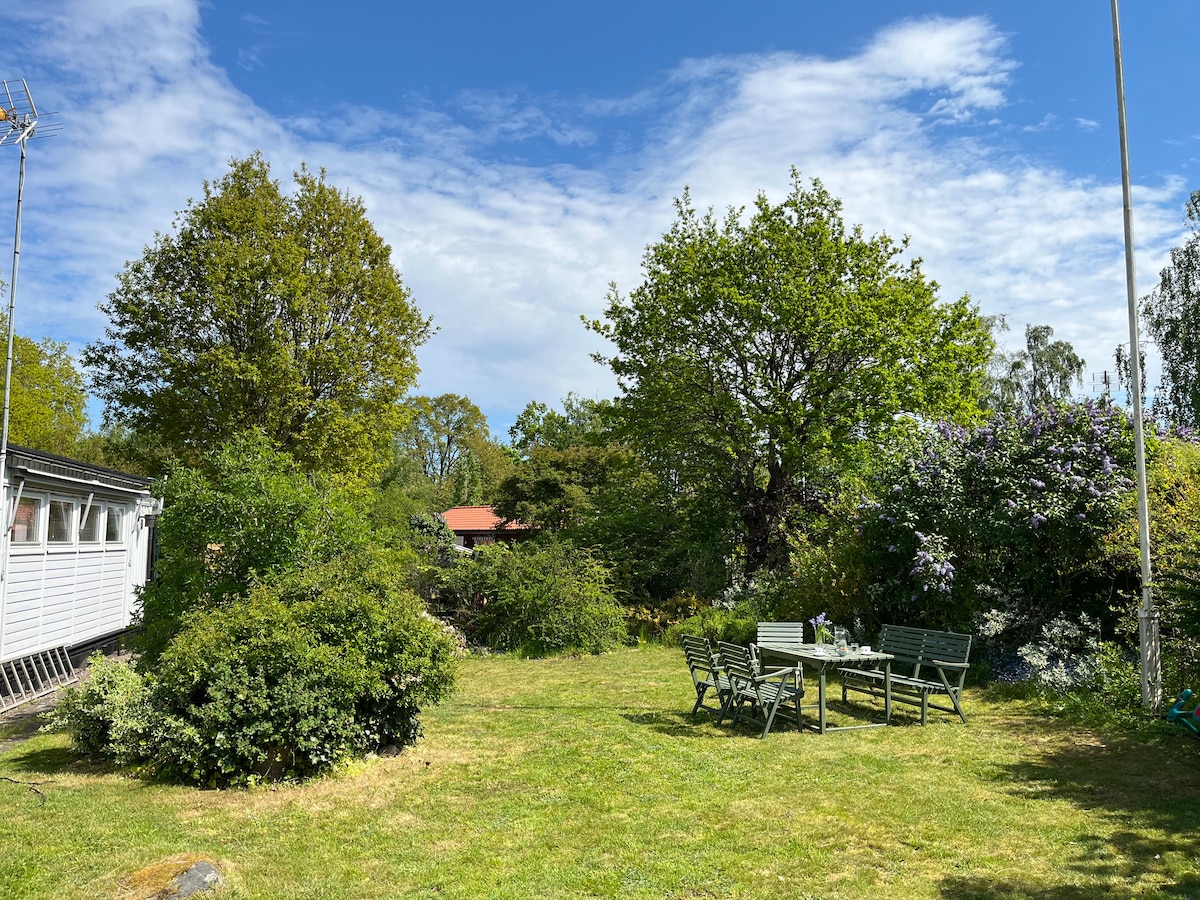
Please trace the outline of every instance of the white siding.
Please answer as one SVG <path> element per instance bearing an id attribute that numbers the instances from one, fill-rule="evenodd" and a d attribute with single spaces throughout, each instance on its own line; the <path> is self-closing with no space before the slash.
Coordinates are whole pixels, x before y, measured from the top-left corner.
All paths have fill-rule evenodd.
<path id="1" fill-rule="evenodd" d="M 10 552 L 2 600 L 0 661 L 64 645 L 76 645 L 128 628 L 135 605 L 135 588 L 143 583 L 146 565 L 146 529 L 139 524 L 125 535 L 124 545 L 86 544 L 82 548 L 54 546 L 44 549 L 14 547 Z M 131 524 L 139 521 L 132 515 Z"/>

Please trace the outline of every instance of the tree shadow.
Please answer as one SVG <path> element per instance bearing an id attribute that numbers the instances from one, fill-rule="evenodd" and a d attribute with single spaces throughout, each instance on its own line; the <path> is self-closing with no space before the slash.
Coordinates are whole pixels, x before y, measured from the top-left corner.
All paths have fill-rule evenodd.
<path id="1" fill-rule="evenodd" d="M 0 762 L 5 772 L 17 775 L 53 775 L 67 773 L 85 775 L 102 775 L 111 774 L 121 771 L 115 764 L 82 754 L 68 747 L 50 747 L 16 751 L 4 757 Z"/>
<path id="2" fill-rule="evenodd" d="M 715 717 L 702 710 L 694 719 L 689 711 L 673 711 L 651 710 L 636 713 L 632 712 L 622 713 L 622 718 L 633 724 L 649 728 L 659 733 L 674 737 L 701 739 L 725 738 L 736 733 L 724 728 L 719 730 L 705 726 L 715 723 Z"/>
<path id="3" fill-rule="evenodd" d="M 1059 800 L 1102 815 L 1118 827 L 1105 835 L 1085 835 L 1077 840 L 1077 850 L 1066 874 L 1112 884 L 1108 886 L 1048 886 L 1031 883 L 955 877 L 942 882 L 942 896 L 952 898 L 987 898 L 1032 897 L 1039 898 L 1130 897 L 1131 883 L 1160 869 L 1169 881 L 1168 854 L 1176 861 L 1200 856 L 1200 773 L 1192 747 L 1147 743 L 1144 737 L 1075 731 L 1064 725 L 1047 729 L 1047 722 L 1038 722 L 1037 736 L 1031 732 L 1029 747 L 1032 752 L 1013 764 L 997 766 L 988 777 L 1007 785 L 1007 791 L 1028 800 Z M 1163 895 L 1200 898 L 1200 873 L 1191 873 L 1172 884 L 1157 883 L 1154 888 Z"/>

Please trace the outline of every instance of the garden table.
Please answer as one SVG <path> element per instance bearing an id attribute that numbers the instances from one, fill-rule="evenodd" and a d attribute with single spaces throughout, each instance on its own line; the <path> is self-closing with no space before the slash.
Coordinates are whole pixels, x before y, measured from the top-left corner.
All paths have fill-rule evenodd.
<path id="1" fill-rule="evenodd" d="M 890 654 L 873 651 L 849 650 L 844 654 L 838 654 L 831 644 L 793 644 L 767 643 L 758 645 L 759 657 L 769 657 L 796 663 L 816 673 L 818 682 L 817 724 L 814 728 L 810 723 L 805 725 L 821 734 L 831 731 L 880 727 L 890 724 L 891 710 L 891 662 L 894 657 Z M 884 721 L 845 726 L 826 726 L 826 672 L 829 667 L 862 662 L 878 662 L 883 664 L 885 706 Z"/>

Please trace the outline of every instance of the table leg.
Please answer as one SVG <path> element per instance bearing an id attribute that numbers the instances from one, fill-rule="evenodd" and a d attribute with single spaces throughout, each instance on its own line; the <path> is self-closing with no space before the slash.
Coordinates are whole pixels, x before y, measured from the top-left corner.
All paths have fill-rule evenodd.
<path id="1" fill-rule="evenodd" d="M 826 734 L 826 674 L 825 667 L 823 664 L 818 666 L 818 704 L 819 708 L 818 712 L 819 730 L 820 734 Z"/>
<path id="2" fill-rule="evenodd" d="M 885 675 L 885 723 L 890 725 L 892 700 L 891 691 L 890 673 L 891 669 L 891 660 L 886 660 L 884 665 Z"/>

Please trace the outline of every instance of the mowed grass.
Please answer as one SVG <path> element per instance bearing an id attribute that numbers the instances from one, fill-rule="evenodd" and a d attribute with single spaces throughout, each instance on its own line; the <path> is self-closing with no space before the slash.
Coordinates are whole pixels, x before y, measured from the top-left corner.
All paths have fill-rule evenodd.
<path id="1" fill-rule="evenodd" d="M 0 756 L 0 776 L 40 783 L 45 803 L 23 786 L 0 781 L 0 898 L 121 897 L 131 873 L 175 855 L 194 853 L 215 861 L 228 878 L 221 898 L 547 897 L 744 898 L 1121 898 L 1149 896 L 1200 897 L 1200 743 L 1181 734 L 1157 741 L 1091 733 L 1027 715 L 1021 706 L 968 695 L 969 725 L 939 715 L 924 729 L 903 712 L 901 727 L 817 735 L 782 726 L 765 739 L 688 716 L 694 695 L 679 651 L 650 647 L 593 657 L 540 660 L 488 657 L 465 660 L 456 698 L 423 714 L 425 737 L 399 757 L 368 760 L 321 782 L 242 791 L 204 791 L 142 782 L 80 761 L 62 735 L 39 735 Z"/>

